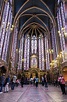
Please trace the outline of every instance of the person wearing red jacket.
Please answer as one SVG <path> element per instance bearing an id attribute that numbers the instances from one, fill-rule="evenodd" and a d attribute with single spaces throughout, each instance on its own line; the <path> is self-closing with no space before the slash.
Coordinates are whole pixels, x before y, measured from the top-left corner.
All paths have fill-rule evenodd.
<path id="1" fill-rule="evenodd" d="M 61 88 L 62 94 L 66 94 L 65 87 L 65 80 L 63 76 L 61 74 L 58 79 L 59 84 Z"/>

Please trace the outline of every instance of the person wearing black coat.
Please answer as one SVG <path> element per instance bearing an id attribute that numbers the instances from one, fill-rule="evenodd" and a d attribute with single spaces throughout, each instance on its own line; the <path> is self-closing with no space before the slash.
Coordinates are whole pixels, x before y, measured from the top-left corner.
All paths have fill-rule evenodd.
<path id="1" fill-rule="evenodd" d="M 44 82 L 46 89 L 48 87 L 47 82 L 47 77 L 48 76 L 44 75 Z"/>
<path id="2" fill-rule="evenodd" d="M 21 78 L 21 87 L 23 87 L 24 79 L 23 75 Z"/>
<path id="3" fill-rule="evenodd" d="M 2 92 L 2 77 L 0 75 L 0 92 Z"/>

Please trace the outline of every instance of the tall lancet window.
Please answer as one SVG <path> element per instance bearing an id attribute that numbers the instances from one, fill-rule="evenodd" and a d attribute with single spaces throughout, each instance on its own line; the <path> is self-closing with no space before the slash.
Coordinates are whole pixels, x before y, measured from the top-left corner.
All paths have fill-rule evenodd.
<path id="1" fill-rule="evenodd" d="M 23 59 L 23 47 L 24 37 L 23 35 L 20 41 L 20 45 L 19 52 L 19 60 L 18 65 L 18 69 L 22 69 L 23 65 L 22 67 Z"/>
<path id="2" fill-rule="evenodd" d="M 40 70 L 44 70 L 44 46 L 43 37 L 42 34 L 39 38 L 39 68 Z"/>
<path id="3" fill-rule="evenodd" d="M 0 45 L 1 43 L 0 48 L 0 57 L 1 55 L 3 46 L 5 35 L 7 24 L 8 15 L 9 11 L 9 2 L 6 2 L 4 8 L 2 20 L 1 25 L 0 38 Z"/>
<path id="4" fill-rule="evenodd" d="M 32 55 L 34 52 L 36 55 L 37 51 L 37 39 L 35 35 L 33 35 L 31 39 L 31 51 Z"/>
<path id="5" fill-rule="evenodd" d="M 6 61 L 8 48 L 10 35 L 11 34 L 10 30 L 12 23 L 12 11 L 11 13 L 12 7 L 10 7 L 8 19 L 7 24 L 7 28 L 6 29 L 4 42 L 3 50 L 2 55 L 2 59 Z"/>
<path id="6" fill-rule="evenodd" d="M 49 70 L 50 69 L 50 65 L 49 54 L 49 50 L 48 52 L 49 48 L 48 41 L 47 37 L 45 37 L 45 51 L 46 63 L 46 69 Z"/>
<path id="7" fill-rule="evenodd" d="M 17 38 L 18 31 L 18 27 L 15 27 L 14 30 L 13 40 L 12 44 L 13 46 L 12 47 L 12 51 L 11 55 L 12 59 L 12 67 L 14 67 L 16 54 L 16 50 Z"/>
<path id="8" fill-rule="evenodd" d="M 30 49 L 30 38 L 27 34 L 25 38 L 25 42 L 24 47 L 25 45 L 24 50 L 24 70 L 28 70 L 29 68 L 29 61 Z"/>
<path id="9" fill-rule="evenodd" d="M 12 2 L 10 0 L 5 2 L 3 14 L 2 19 L 1 26 L 0 39 L 1 46 L 0 47 L 0 55 L 1 55 L 3 60 L 6 61 L 7 59 L 8 54 L 7 56 L 8 49 L 9 43 L 9 42 L 11 31 L 10 29 L 12 24 Z"/>
<path id="10" fill-rule="evenodd" d="M 34 34 L 31 38 L 31 68 L 37 68 L 37 54 L 36 56 L 37 52 L 37 39 L 35 35 Z"/>

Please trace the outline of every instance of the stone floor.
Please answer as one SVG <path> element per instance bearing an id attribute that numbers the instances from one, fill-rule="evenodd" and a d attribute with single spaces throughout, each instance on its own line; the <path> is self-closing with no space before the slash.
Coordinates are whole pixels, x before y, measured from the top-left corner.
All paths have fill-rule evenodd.
<path id="1" fill-rule="evenodd" d="M 46 88 L 40 85 L 39 85 L 37 89 L 35 86 L 31 85 L 24 85 L 24 86 L 22 89 L 21 86 L 14 88 L 16 89 L 12 91 L 11 89 L 8 93 L 4 93 L 0 94 L 0 102 L 67 102 L 67 95 L 62 95 L 60 88 L 58 87 L 53 86 L 49 85 L 48 89 L 44 89 Z"/>

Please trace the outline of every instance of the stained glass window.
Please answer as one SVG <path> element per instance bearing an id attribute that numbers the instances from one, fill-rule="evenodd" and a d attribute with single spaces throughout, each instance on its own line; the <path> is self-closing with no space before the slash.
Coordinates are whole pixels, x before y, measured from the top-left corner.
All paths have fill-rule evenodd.
<path id="1" fill-rule="evenodd" d="M 35 35 L 34 34 L 31 38 L 31 55 L 35 56 L 37 56 L 32 58 L 31 61 L 31 67 L 34 68 L 32 67 L 37 67 L 37 58 L 35 58 L 38 56 L 36 55 L 37 53 L 37 39 Z"/>
<path id="2" fill-rule="evenodd" d="M 44 47 L 43 36 L 39 37 L 39 66 L 40 70 L 44 70 L 44 59 L 45 61 L 44 56 Z"/>
<path id="3" fill-rule="evenodd" d="M 50 69 L 50 65 L 49 54 L 48 50 L 49 50 L 48 44 L 48 40 L 45 36 L 45 51 L 46 63 L 46 69 L 49 70 Z"/>
<path id="4" fill-rule="evenodd" d="M 10 35 L 11 33 L 10 29 L 12 24 L 12 7 L 9 2 L 8 0 L 7 2 L 5 2 L 3 14 L 1 25 L 0 39 L 0 44 L 1 42 L 0 49 L 0 56 L 2 56 L 2 58 L 5 62 L 6 61 L 8 48 L 9 44 Z"/>
<path id="5" fill-rule="evenodd" d="M 7 23 L 8 16 L 9 8 L 9 2 L 8 2 L 6 3 L 5 3 L 3 16 L 1 26 L 0 39 L 1 42 L 0 43 L 1 43 L 0 48 L 0 57 L 2 53 L 2 49 L 4 42 L 5 35 Z"/>
<path id="6" fill-rule="evenodd" d="M 21 40 L 20 38 L 20 42 L 19 55 L 19 60 L 18 65 L 18 69 L 22 69 L 23 65 L 22 67 L 23 59 L 23 47 L 24 37 L 22 36 Z"/>
<path id="7" fill-rule="evenodd" d="M 24 53 L 24 70 L 28 70 L 29 68 L 29 60 L 30 56 L 29 58 L 30 50 L 30 38 L 31 37 L 27 36 L 25 38 L 25 42 L 24 46 L 25 44 Z"/>
<path id="8" fill-rule="evenodd" d="M 13 43 L 12 50 L 11 56 L 12 58 L 12 67 L 14 67 L 15 62 L 16 50 L 17 39 L 18 29 L 16 26 L 14 30 L 13 42 L 12 45 Z"/>

